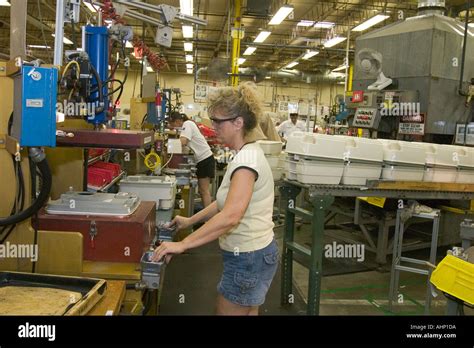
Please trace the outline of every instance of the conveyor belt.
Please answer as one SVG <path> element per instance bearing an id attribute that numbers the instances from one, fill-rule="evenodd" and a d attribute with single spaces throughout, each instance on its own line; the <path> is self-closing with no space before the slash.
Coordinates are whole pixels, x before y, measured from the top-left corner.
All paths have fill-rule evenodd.
<path id="1" fill-rule="evenodd" d="M 410 187 L 404 188 L 402 182 L 398 187 L 388 188 L 382 188 L 374 187 L 375 183 L 371 182 L 366 186 L 336 185 L 312 185 L 302 184 L 296 181 L 284 180 L 284 183 L 307 189 L 309 193 L 312 197 L 321 196 L 348 197 L 377 197 L 411 199 L 431 199 L 460 200 L 470 200 L 474 198 L 474 185 L 466 184 L 451 184 L 449 191 L 447 185 L 445 190 L 443 190 L 444 186 L 438 183 L 434 183 L 437 189 L 434 189 L 428 185 L 425 190 L 419 187 Z M 460 191 L 453 191 L 453 185 L 458 185 Z M 472 186 L 473 190 L 470 191 L 465 189 Z"/>

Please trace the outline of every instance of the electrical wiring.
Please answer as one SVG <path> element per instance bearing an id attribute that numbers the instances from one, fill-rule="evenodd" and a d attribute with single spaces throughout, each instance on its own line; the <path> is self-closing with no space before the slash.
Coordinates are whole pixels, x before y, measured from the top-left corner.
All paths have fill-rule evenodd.
<path id="1" fill-rule="evenodd" d="M 15 198 L 13 206 L 11 211 L 10 216 L 16 214 L 17 211 L 21 211 L 24 209 L 25 197 L 25 191 L 24 178 L 21 165 L 16 159 L 15 156 L 12 156 L 12 163 L 18 178 L 16 188 Z M 0 244 L 3 244 L 12 232 L 16 226 L 16 224 L 9 226 L 4 226 L 0 228 L 0 236 L 4 234 L 0 240 Z M 13 125 L 13 112 L 10 116 L 8 123 L 8 134 L 11 134 L 11 130 Z"/>
<path id="2" fill-rule="evenodd" d="M 79 79 L 80 77 L 80 66 L 78 62 L 74 60 L 72 60 L 72 61 L 68 63 L 64 69 L 62 74 L 62 78 L 64 78 L 66 73 L 70 68 L 73 65 L 77 66 L 76 74 L 76 78 Z"/>
<path id="3" fill-rule="evenodd" d="M 170 159 L 169 157 L 168 163 L 167 161 L 165 165 L 163 165 L 162 169 L 166 168 L 171 161 L 174 155 L 175 154 L 171 154 Z"/>

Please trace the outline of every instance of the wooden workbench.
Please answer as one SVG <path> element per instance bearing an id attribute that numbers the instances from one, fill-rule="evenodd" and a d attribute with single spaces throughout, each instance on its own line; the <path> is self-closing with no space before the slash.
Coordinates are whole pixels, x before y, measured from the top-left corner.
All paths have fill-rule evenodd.
<path id="1" fill-rule="evenodd" d="M 97 303 L 87 315 L 90 316 L 119 315 L 123 299 L 124 299 L 126 290 L 126 285 L 125 281 L 107 280 L 107 289 L 105 294 L 101 300 Z"/>

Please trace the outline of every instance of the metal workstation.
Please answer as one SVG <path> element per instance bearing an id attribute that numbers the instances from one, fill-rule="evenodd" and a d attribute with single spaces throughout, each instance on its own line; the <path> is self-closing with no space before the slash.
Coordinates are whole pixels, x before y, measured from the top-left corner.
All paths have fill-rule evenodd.
<path id="1" fill-rule="evenodd" d="M 268 177 L 258 178 L 273 185 L 272 225 L 278 249 L 277 269 L 262 305 L 256 307 L 260 315 L 473 315 L 474 297 L 474 219 L 474 3 L 454 0 L 383 1 L 227 0 L 99 1 L 91 0 L 0 0 L 0 315 L 216 315 L 217 286 L 223 271 L 218 239 L 170 259 L 154 260 L 156 248 L 186 239 L 208 222 L 179 230 L 171 223 L 176 216 L 190 217 L 204 209 L 206 201 L 192 140 L 183 142 L 183 126 L 173 127 L 172 114 L 186 115 L 211 151 L 215 166 L 208 190 L 212 201 L 218 200 L 218 187 L 228 179 L 227 170 L 235 155 L 220 137 L 218 123 L 208 107 L 209 97 L 221 89 L 252 81 L 262 100 L 252 144 L 256 142 L 267 160 Z M 249 292 L 253 282 L 244 282 L 240 290 Z"/>

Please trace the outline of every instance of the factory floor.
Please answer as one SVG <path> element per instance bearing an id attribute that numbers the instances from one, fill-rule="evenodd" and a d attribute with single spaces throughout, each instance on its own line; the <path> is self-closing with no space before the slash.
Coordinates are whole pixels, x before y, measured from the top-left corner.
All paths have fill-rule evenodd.
<path id="1" fill-rule="evenodd" d="M 372 316 L 411 315 L 424 315 L 425 298 L 427 286 L 427 276 L 405 272 L 400 272 L 400 292 L 403 296 L 404 300 L 402 304 L 395 304 L 391 311 L 388 306 L 388 298 L 390 279 L 391 255 L 387 258 L 388 261 L 386 265 L 381 266 L 376 263 L 374 254 L 366 251 L 366 257 L 362 265 L 354 260 L 353 264 L 348 263 L 332 264 L 323 259 L 323 275 L 321 291 L 320 315 L 368 315 Z M 308 288 L 308 269 L 294 261 L 293 266 L 293 285 L 306 303 L 307 302 Z M 310 246 L 311 237 L 310 224 L 303 224 L 295 234 L 295 241 L 301 245 Z M 445 315 L 446 299 L 442 293 L 438 293 L 437 297 L 432 299 L 430 315 Z M 274 230 L 281 251 L 283 242 L 283 226 L 277 226 Z M 427 259 L 428 250 L 422 250 L 412 253 L 408 256 L 423 259 Z M 446 252 L 441 248 L 438 251 L 438 262 L 442 259 Z M 474 310 L 464 307 L 465 315 L 474 315 Z M 332 243 L 331 238 L 325 237 L 325 243 Z"/>

